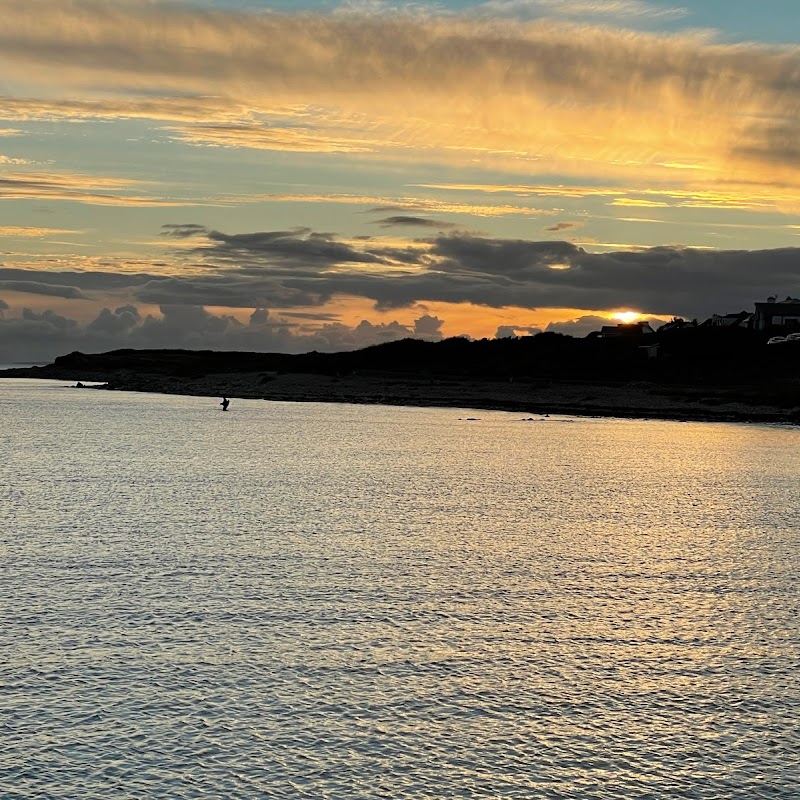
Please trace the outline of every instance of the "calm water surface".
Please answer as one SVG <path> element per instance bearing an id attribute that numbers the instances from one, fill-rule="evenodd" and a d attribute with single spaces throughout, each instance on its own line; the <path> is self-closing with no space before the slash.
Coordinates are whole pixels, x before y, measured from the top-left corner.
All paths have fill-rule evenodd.
<path id="1" fill-rule="evenodd" d="M 234 401 L 225 414 L 212 399 L 72 390 L 54 382 L 0 381 L 0 798 L 581 798 L 788 798 L 800 798 L 800 553 L 800 430 L 759 426 L 555 418 L 527 423 L 516 413 Z"/>

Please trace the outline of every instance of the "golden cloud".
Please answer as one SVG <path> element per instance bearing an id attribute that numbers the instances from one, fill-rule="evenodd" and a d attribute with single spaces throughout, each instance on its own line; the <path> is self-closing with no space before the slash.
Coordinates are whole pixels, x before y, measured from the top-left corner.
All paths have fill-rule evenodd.
<path id="1" fill-rule="evenodd" d="M 669 203 L 661 201 L 624 197 L 626 198 L 618 198 L 613 201 L 611 205 L 629 207 L 650 207 L 654 208 L 661 207 L 670 207 Z"/>
<path id="2" fill-rule="evenodd" d="M 295 152 L 336 153 L 362 153 L 369 152 L 373 149 L 368 142 L 354 138 L 340 138 L 312 130 L 282 126 L 232 125 L 198 125 L 168 128 L 177 134 L 176 138 L 194 144 L 209 146 L 238 147 Z"/>
<path id="3" fill-rule="evenodd" d="M 0 0 L 0 62 L 7 85 L 41 86 L 43 97 L 71 98 L 76 118 L 97 114 L 181 120 L 175 134 L 194 143 L 313 152 L 347 153 L 367 157 L 376 150 L 445 161 L 506 168 L 520 174 L 583 176 L 637 185 L 687 188 L 699 194 L 725 179 L 740 208 L 755 191 L 784 186 L 780 208 L 800 209 L 800 154 L 791 134 L 798 124 L 800 52 L 792 47 L 717 43 L 702 35 L 664 36 L 554 21 L 506 22 L 474 17 L 397 14 L 246 13 L 155 2 L 142 3 L 89 0 Z M 302 117 L 303 124 L 281 129 L 266 117 L 282 108 Z M 129 100 L 137 89 L 143 95 L 173 95 L 172 99 Z M 54 113 L 55 101 L 38 101 Z M 59 113 L 70 113 L 63 100 Z"/>
<path id="4" fill-rule="evenodd" d="M 92 205 L 128 206 L 137 207 L 175 207 L 216 204 L 196 201 L 171 199 L 130 193 L 136 191 L 140 192 L 145 183 L 141 181 L 75 173 L 31 173 L 6 173 L 0 177 L 0 200 L 17 199 L 42 199 L 74 201 Z"/>
<path id="5" fill-rule="evenodd" d="M 670 8 L 656 5 L 638 0 L 489 0 L 481 5 L 481 9 L 493 13 L 521 13 L 533 11 L 542 11 L 561 16 L 590 17 L 617 17 L 627 21 L 634 18 L 674 19 L 686 16 L 687 12 L 685 8 Z"/>
<path id="6" fill-rule="evenodd" d="M 787 185 L 771 187 L 738 183 L 734 181 L 718 182 L 713 184 L 714 188 L 688 188 L 668 187 L 656 189 L 634 188 L 623 189 L 618 186 L 536 186 L 505 184 L 417 184 L 421 188 L 431 188 L 454 191 L 494 194 L 506 193 L 521 196 L 532 196 L 574 198 L 609 198 L 609 205 L 627 207 L 662 207 L 742 209 L 754 211 L 784 211 L 800 207 L 800 190 Z"/>
<path id="7" fill-rule="evenodd" d="M 75 230 L 54 228 L 38 227 L 14 226 L 0 226 L 0 237 L 39 238 L 47 237 L 55 235 L 64 235 L 79 234 L 83 231 Z"/>
<path id="8" fill-rule="evenodd" d="M 551 209 L 542 209 L 526 206 L 503 204 L 490 205 L 452 202 L 446 200 L 430 198 L 378 196 L 333 193 L 329 194 L 310 193 L 306 194 L 273 193 L 269 194 L 252 194 L 244 196 L 221 196 L 220 201 L 227 204 L 248 202 L 311 203 L 324 203 L 372 207 L 383 212 L 393 211 L 460 214 L 480 217 L 525 216 L 547 216 L 558 213 Z"/>
<path id="9" fill-rule="evenodd" d="M 541 185 L 533 186 L 521 184 L 471 184 L 449 183 L 437 183 L 435 184 L 416 184 L 421 188 L 430 188 L 446 190 L 480 192 L 492 194 L 508 193 L 523 196 L 532 195 L 566 197 L 572 198 L 617 196 L 625 194 L 625 190 L 619 188 L 578 186 L 563 186 Z"/>
<path id="10" fill-rule="evenodd" d="M 25 121 L 82 121 L 92 119 L 141 119 L 176 122 L 196 122 L 201 119 L 221 124 L 253 119 L 254 110 L 251 105 L 218 96 L 137 96 L 130 98 L 104 97 L 100 99 L 37 98 L 33 97 L 0 97 L 0 114 L 3 118 Z M 265 105 L 259 109 L 259 113 L 280 120 L 291 119 L 295 120 L 307 118 L 315 112 L 300 106 Z M 22 130 L 2 129 L 0 135 L 10 135 L 21 134 Z"/>

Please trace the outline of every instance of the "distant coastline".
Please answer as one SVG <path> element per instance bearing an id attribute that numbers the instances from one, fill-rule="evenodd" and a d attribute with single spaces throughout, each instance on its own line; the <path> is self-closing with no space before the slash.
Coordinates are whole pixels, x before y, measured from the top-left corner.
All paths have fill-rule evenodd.
<path id="1" fill-rule="evenodd" d="M 177 351 L 120 351 L 99 355 L 69 354 L 46 366 L 22 367 L 0 372 L 0 376 L 64 380 L 69 385 L 100 383 L 85 389 L 120 390 L 196 396 L 244 398 L 285 401 L 492 409 L 538 415 L 545 414 L 700 421 L 798 424 L 800 411 L 785 394 L 772 392 L 761 386 L 671 382 L 667 383 L 626 376 L 603 379 L 583 377 L 512 375 L 461 374 L 457 371 L 393 369 L 389 359 L 383 368 L 365 367 L 343 370 L 335 355 L 307 354 L 303 357 L 271 354 Z"/>

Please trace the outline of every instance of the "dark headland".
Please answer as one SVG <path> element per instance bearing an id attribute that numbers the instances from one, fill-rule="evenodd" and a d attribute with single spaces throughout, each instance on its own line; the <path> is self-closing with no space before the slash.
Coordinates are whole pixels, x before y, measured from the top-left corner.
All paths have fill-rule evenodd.
<path id="1" fill-rule="evenodd" d="M 671 419 L 800 423 L 800 340 L 769 345 L 766 334 L 746 329 L 687 326 L 641 335 L 634 330 L 617 335 L 576 338 L 549 332 L 527 337 L 473 341 L 459 337 L 436 342 L 406 339 L 350 352 L 290 354 L 172 350 L 119 350 L 98 354 L 69 353 L 49 365 L 2 371 L 0 377 L 29 377 L 104 384 L 99 388 L 176 394 L 274 400 L 333 402 L 496 409 L 535 414 L 548 413 Z"/>

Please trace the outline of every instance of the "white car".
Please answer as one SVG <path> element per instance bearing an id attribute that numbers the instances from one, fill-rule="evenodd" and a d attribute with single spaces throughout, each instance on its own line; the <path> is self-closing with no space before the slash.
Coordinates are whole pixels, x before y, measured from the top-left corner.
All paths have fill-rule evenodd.
<path id="1" fill-rule="evenodd" d="M 786 341 L 800 341 L 800 332 L 795 332 L 797 333 L 792 333 L 790 334 L 786 337 Z"/>
<path id="2" fill-rule="evenodd" d="M 767 344 L 770 345 L 787 342 L 786 338 L 779 336 L 774 336 L 769 339 Z"/>

